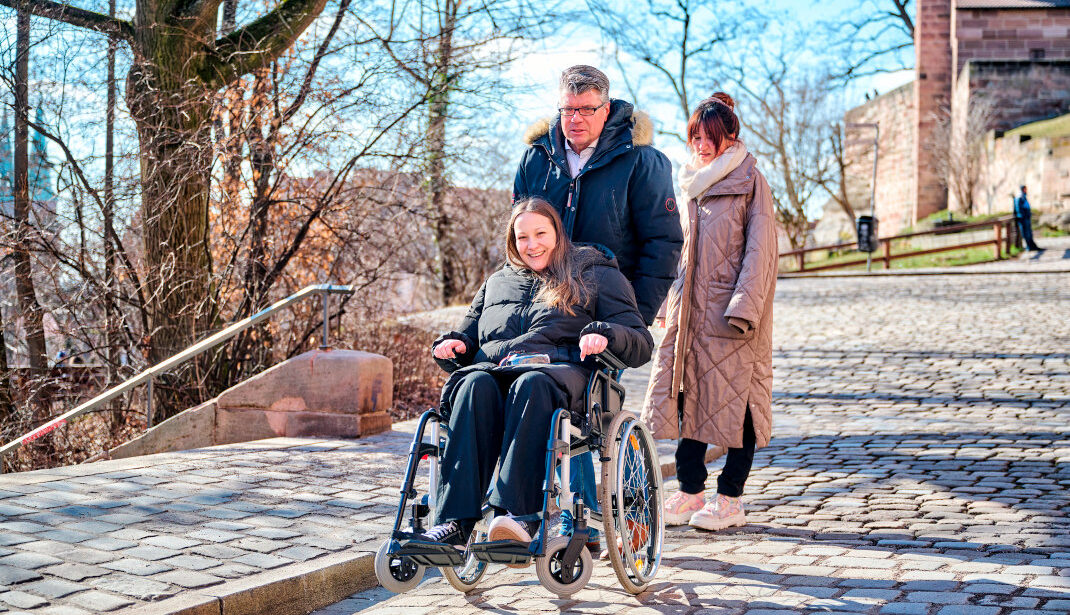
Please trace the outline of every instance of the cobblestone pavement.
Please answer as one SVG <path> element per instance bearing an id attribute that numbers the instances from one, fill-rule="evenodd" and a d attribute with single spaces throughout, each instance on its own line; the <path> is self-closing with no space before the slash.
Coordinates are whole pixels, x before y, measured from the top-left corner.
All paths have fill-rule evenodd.
<path id="1" fill-rule="evenodd" d="M 411 593 L 395 596 L 379 588 L 353 596 L 315 615 L 347 615 L 353 613 L 573 612 L 582 613 L 733 613 L 766 614 L 820 612 L 957 615 L 1049 615 L 1070 613 L 1070 296 L 1070 273 L 1008 275 L 780 280 L 775 321 L 774 440 L 758 452 L 745 497 L 748 526 L 721 534 L 674 527 L 667 532 L 662 569 L 648 592 L 632 597 L 621 590 L 608 564 L 599 564 L 588 587 L 568 600 L 558 600 L 539 585 L 532 570 L 491 569 L 476 592 L 462 596 L 434 575 Z"/>
<path id="2" fill-rule="evenodd" d="M 407 596 L 369 590 L 322 611 L 320 615 L 368 612 L 488 611 L 514 613 L 541 611 L 782 613 L 809 611 L 909 613 L 1070 613 L 1070 495 L 1070 273 L 899 278 L 796 279 L 779 282 L 776 309 L 775 439 L 758 453 L 746 497 L 748 526 L 718 535 L 675 528 L 668 533 L 663 567 L 650 591 L 635 598 L 621 591 L 608 565 L 599 565 L 587 589 L 563 602 L 539 587 L 531 570 L 493 569 L 479 591 L 464 597 L 434 577 Z M 277 439 L 0 477 L 0 612 L 58 615 L 120 611 L 172 596 L 209 595 L 234 582 L 247 582 L 341 556 L 374 552 L 390 527 L 411 422 L 393 432 L 357 441 Z M 643 395 L 643 373 L 627 373 L 631 405 Z"/>

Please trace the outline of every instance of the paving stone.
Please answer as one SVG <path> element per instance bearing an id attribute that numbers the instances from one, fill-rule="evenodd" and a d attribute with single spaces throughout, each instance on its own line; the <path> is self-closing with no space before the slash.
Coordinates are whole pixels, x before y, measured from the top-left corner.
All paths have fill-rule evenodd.
<path id="1" fill-rule="evenodd" d="M 90 615 L 90 611 L 85 610 L 80 608 L 68 605 L 54 605 L 35 611 L 34 615 Z"/>
<path id="2" fill-rule="evenodd" d="M 38 553 L 20 552 L 0 558 L 0 566 L 8 566 L 26 569 L 35 569 L 54 564 L 60 563 L 64 560 L 52 556 Z"/>
<path id="3" fill-rule="evenodd" d="M 63 563 L 40 570 L 44 574 L 77 582 L 102 576 L 108 573 L 106 569 L 91 565 L 76 563 Z"/>
<path id="4" fill-rule="evenodd" d="M 157 580 L 189 589 L 209 586 L 222 583 L 225 579 L 209 574 L 188 570 L 173 570 L 173 571 L 153 576 L 154 580 Z"/>
<path id="5" fill-rule="evenodd" d="M 74 604 L 91 610 L 95 612 L 107 612 L 116 610 L 129 605 L 134 604 L 134 600 L 95 590 L 74 595 L 70 600 Z"/>
<path id="6" fill-rule="evenodd" d="M 271 569 L 291 563 L 293 560 L 288 559 L 268 554 L 258 553 L 251 553 L 234 559 L 235 562 L 264 569 Z"/>
<path id="7" fill-rule="evenodd" d="M 34 609 L 44 606 L 48 604 L 48 600 L 42 598 L 25 592 L 15 590 L 0 593 L 0 603 L 5 603 L 11 607 L 23 609 Z"/>
<path id="8" fill-rule="evenodd" d="M 141 543 L 145 544 L 178 551 L 201 544 L 199 541 L 180 537 L 159 535 L 146 538 Z"/>
<path id="9" fill-rule="evenodd" d="M 220 563 L 217 559 L 193 555 L 185 554 L 170 558 L 161 561 L 162 564 L 178 568 L 183 568 L 191 570 L 202 570 L 216 566 Z"/>
<path id="10" fill-rule="evenodd" d="M 61 598 L 71 594 L 89 589 L 87 586 L 81 584 L 69 582 L 61 579 L 48 578 L 21 586 L 21 589 L 32 592 L 41 596 L 51 599 Z"/>
<path id="11" fill-rule="evenodd" d="M 152 561 L 168 558 L 181 554 L 181 551 L 145 544 L 144 543 L 117 553 L 121 556 Z"/>
<path id="12" fill-rule="evenodd" d="M 149 561 L 132 558 L 126 558 L 103 564 L 103 567 L 140 576 L 146 576 L 168 571 L 172 569 L 172 567 L 156 562 Z"/>
<path id="13" fill-rule="evenodd" d="M 26 570 L 26 569 L 0 565 L 0 586 L 5 587 L 14 585 L 42 578 L 40 573 L 33 570 Z"/>
<path id="14" fill-rule="evenodd" d="M 105 551 L 116 551 L 133 547 L 137 545 L 135 541 L 124 540 L 108 537 L 98 537 L 81 543 L 82 546 Z"/>

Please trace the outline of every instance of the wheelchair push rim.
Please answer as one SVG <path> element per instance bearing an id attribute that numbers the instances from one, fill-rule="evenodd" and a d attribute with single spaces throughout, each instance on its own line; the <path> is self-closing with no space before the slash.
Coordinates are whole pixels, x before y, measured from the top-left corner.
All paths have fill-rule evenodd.
<path id="1" fill-rule="evenodd" d="M 630 412 L 621 412 L 615 417 L 606 433 L 607 460 L 603 462 L 602 489 L 602 503 L 606 516 L 603 521 L 609 558 L 622 587 L 631 593 L 640 593 L 655 578 L 660 562 L 664 531 L 664 520 L 662 516 L 662 486 L 661 471 L 653 438 L 643 424 Z"/>
<path id="2" fill-rule="evenodd" d="M 470 551 L 466 548 L 466 559 L 462 565 L 454 567 L 444 567 L 440 569 L 443 575 L 453 588 L 461 592 L 466 593 L 476 588 L 488 567 L 487 563 L 476 558 Z M 477 527 L 469 536 L 468 547 L 477 542 L 487 541 L 487 529 Z"/>

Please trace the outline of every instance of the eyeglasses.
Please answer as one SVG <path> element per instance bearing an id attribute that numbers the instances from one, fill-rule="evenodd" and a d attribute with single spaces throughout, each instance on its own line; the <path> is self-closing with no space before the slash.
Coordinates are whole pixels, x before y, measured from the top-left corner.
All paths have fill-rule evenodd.
<path id="1" fill-rule="evenodd" d="M 582 116 L 591 116 L 598 110 L 609 103 L 603 103 L 595 107 L 562 107 L 558 109 L 561 116 L 567 118 L 571 117 L 577 112 Z"/>

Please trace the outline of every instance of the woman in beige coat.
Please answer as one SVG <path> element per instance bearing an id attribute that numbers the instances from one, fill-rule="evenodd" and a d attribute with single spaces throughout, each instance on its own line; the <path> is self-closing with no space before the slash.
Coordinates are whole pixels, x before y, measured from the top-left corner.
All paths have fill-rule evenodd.
<path id="1" fill-rule="evenodd" d="M 752 464 L 755 448 L 768 444 L 771 432 L 772 338 L 772 308 L 778 257 L 774 210 L 769 186 L 739 137 L 739 123 L 731 97 L 719 92 L 699 105 L 688 122 L 688 144 L 694 157 L 680 172 L 680 187 L 688 206 L 681 212 L 685 241 L 678 274 L 667 298 L 666 335 L 658 350 L 642 414 L 657 438 L 679 438 L 676 459 L 680 490 L 665 501 L 666 524 L 690 524 L 710 531 L 746 524 L 740 497 Z M 728 448 L 725 466 L 718 479 L 717 496 L 705 503 L 704 491 L 707 474 L 703 458 L 708 444 Z"/>

